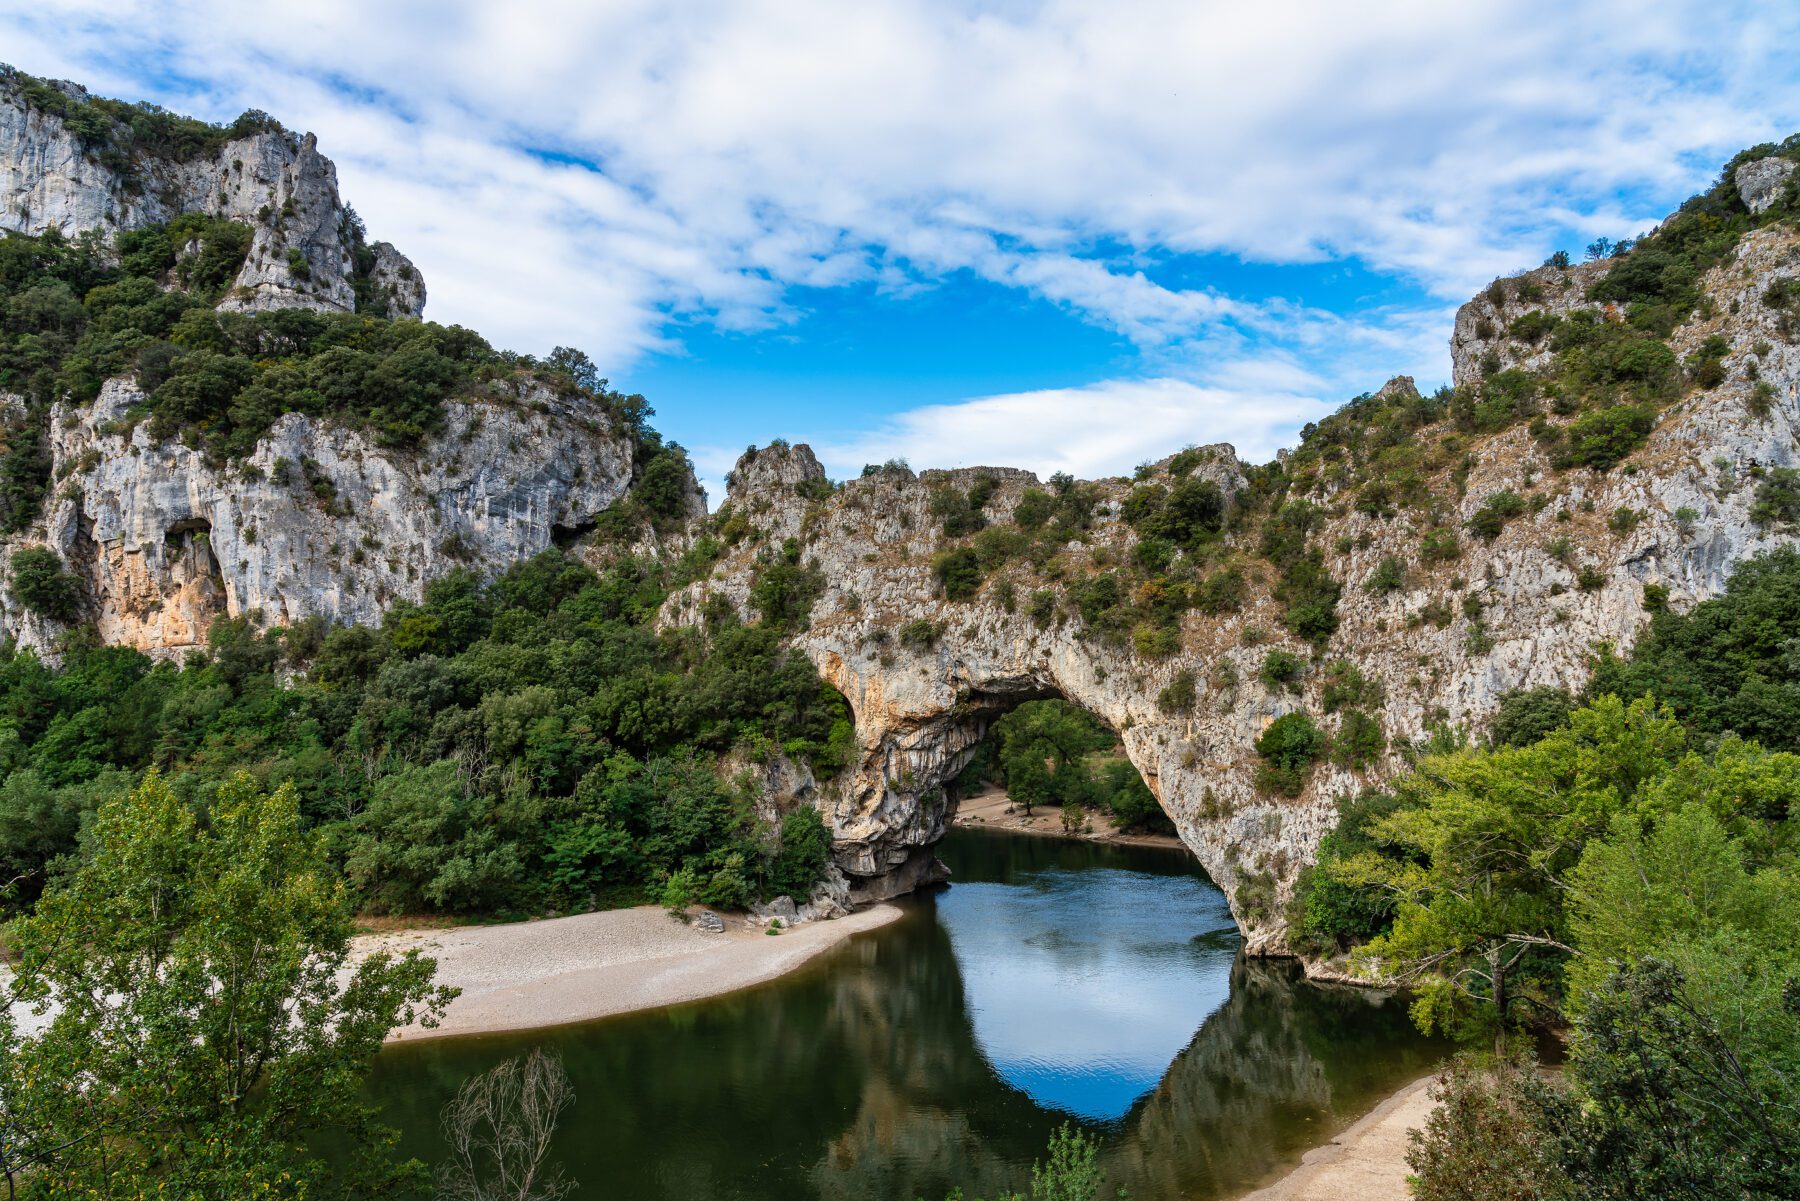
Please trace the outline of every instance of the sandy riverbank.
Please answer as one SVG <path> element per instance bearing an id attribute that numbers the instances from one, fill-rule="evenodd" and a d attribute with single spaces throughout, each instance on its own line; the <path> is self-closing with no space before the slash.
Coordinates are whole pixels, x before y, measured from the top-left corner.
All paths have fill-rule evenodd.
<path id="1" fill-rule="evenodd" d="M 1411 1130 L 1420 1128 L 1437 1105 L 1428 1092 L 1437 1076 L 1435 1072 L 1401 1088 L 1328 1143 L 1304 1154 L 1300 1166 L 1273 1184 L 1243 1197 L 1240 1201 L 1407 1201 L 1409 1168 L 1405 1159 Z"/>
<path id="2" fill-rule="evenodd" d="M 734 915 L 726 917 L 726 933 L 708 934 L 677 921 L 660 908 L 645 907 L 502 925 L 403 930 L 358 936 L 357 951 L 422 949 L 438 960 L 437 981 L 462 989 L 437 1029 L 402 1028 L 389 1041 L 510 1031 L 559 1025 L 696 1000 L 742 989 L 783 975 L 858 933 L 878 928 L 902 916 L 900 907 L 886 903 L 831 921 L 806 923 L 771 936 Z"/>
<path id="3" fill-rule="evenodd" d="M 959 803 L 953 825 L 1004 830 L 1015 832 L 1123 845 L 1151 846 L 1185 850 L 1185 846 L 1177 836 L 1169 835 L 1121 832 L 1113 828 L 1109 820 L 1100 814 L 1088 814 L 1091 831 L 1083 833 L 1070 833 L 1063 828 L 1060 807 L 1040 806 L 1029 818 L 1002 790 L 990 790 L 965 797 Z"/>

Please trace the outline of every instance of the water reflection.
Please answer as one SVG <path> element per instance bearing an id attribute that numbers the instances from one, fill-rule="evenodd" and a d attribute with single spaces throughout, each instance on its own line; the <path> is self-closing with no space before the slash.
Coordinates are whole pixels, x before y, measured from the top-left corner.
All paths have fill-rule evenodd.
<path id="1" fill-rule="evenodd" d="M 1014 883 L 960 883 L 936 900 L 937 919 L 948 933 L 961 977 L 975 1042 L 998 1075 L 1038 1103 L 1094 1121 L 1116 1121 L 1156 1085 L 1205 1020 L 1227 1001 L 1237 936 L 1222 894 L 1199 877 L 1154 875 L 1126 869 L 1052 865 L 1026 873 Z"/>
<path id="2" fill-rule="evenodd" d="M 1398 1006 L 1377 1006 L 1366 994 L 1310 988 L 1288 966 L 1234 961 L 1235 936 L 1219 931 L 1213 893 L 1180 858 L 1033 839 L 955 835 L 945 855 L 964 883 L 914 905 L 907 919 L 862 938 L 774 985 L 702 1004 L 538 1034 L 397 1046 L 382 1055 L 372 1089 L 412 1154 L 438 1159 L 437 1111 L 464 1077 L 540 1042 L 560 1051 L 577 1093 L 558 1134 L 555 1153 L 592 1198 L 936 1199 L 958 1184 L 974 1196 L 1024 1186 L 1051 1130 L 1077 1103 L 1113 1114 L 1126 1088 L 1136 1099 L 1100 1129 L 1105 1168 L 1139 1200 L 1230 1195 L 1322 1138 L 1324 1130 L 1427 1067 L 1440 1050 L 1413 1034 Z M 1053 1060 L 1048 1076 L 1099 1063 L 1105 1087 L 1068 1087 L 1029 1067 Z M 1162 1004 L 1174 1003 L 1199 1032 L 1171 1048 L 1175 1023 L 1161 1020 Z M 1072 1013 L 1085 1042 L 1059 1047 L 1052 1032 Z M 1173 979 L 1200 979 L 1204 996 L 1170 997 Z M 1152 1010 L 1151 1031 L 1141 1033 L 1136 1015 Z M 1045 882 L 1052 869 L 1082 879 Z M 1046 906 L 1029 919 L 1006 911 Z M 1091 880 L 1104 871 L 1137 878 Z"/>

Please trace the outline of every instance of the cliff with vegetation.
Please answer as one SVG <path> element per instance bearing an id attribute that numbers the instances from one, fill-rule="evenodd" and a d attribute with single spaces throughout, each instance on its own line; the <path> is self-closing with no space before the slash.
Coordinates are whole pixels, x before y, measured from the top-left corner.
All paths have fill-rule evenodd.
<path id="1" fill-rule="evenodd" d="M 930 878 L 963 772 L 995 721 L 1027 700 L 1063 697 L 1101 720 L 1231 903 L 1253 950 L 1284 950 L 1295 886 L 1348 799 L 1393 779 L 1432 740 L 1481 734 L 1504 699 L 1536 686 L 1579 687 L 1600 647 L 1629 648 L 1654 616 L 1717 596 L 1737 563 L 1789 539 L 1800 514 L 1795 422 L 1800 419 L 1800 209 L 1792 145 L 1752 150 L 1649 237 L 1496 281 L 1456 317 L 1452 385 L 1427 396 L 1403 377 L 1352 401 L 1269 465 L 1205 441 L 1121 478 L 1086 482 L 997 467 L 916 473 L 894 462 L 834 484 L 804 445 L 746 452 L 717 514 L 707 515 L 684 455 L 649 429 L 644 400 L 613 392 L 579 351 L 536 360 L 420 319 L 424 284 L 392 248 L 368 244 L 317 148 L 259 113 L 216 127 L 10 73 L 0 76 L 0 293 L 0 527 L 8 562 L 0 621 L 13 641 L 0 689 L 22 714 L 0 766 L 58 790 L 56 836 L 0 857 L 31 871 L 71 837 L 96 781 L 158 765 L 205 780 L 231 763 L 301 785 L 310 819 L 337 823 L 341 861 L 372 905 L 540 910 L 657 897 L 743 903 L 776 891 L 813 892 L 819 911 L 907 890 Z M 822 816 L 831 863 L 819 859 L 804 813 Z"/>
<path id="2" fill-rule="evenodd" d="M 159 109 L 95 97 L 73 82 L 37 80 L 7 68 L 0 71 L 0 229 L 39 236 L 54 229 L 69 239 L 89 231 L 103 235 L 167 224 L 178 217 L 200 215 L 245 226 L 247 244 L 219 302 L 226 308 L 247 311 L 300 307 L 332 312 L 370 311 L 395 316 L 419 316 L 425 304 L 424 280 L 406 257 L 386 242 L 368 243 L 356 213 L 339 198 L 334 165 L 319 153 L 314 136 L 293 134 L 266 113 L 246 112 L 229 126 L 213 126 Z"/>
<path id="3" fill-rule="evenodd" d="M 1228 892 L 1253 948 L 1283 948 L 1293 884 L 1345 800 L 1394 776 L 1419 746 L 1459 730 L 1479 737 L 1504 696 L 1534 686 L 1580 687 L 1601 647 L 1628 648 L 1659 610 L 1683 610 L 1722 591 L 1734 564 L 1789 539 L 1800 508 L 1794 472 L 1800 355 L 1793 344 L 1800 270 L 1790 150 L 1761 149 L 1734 160 L 1721 182 L 1641 242 L 1575 266 L 1564 257 L 1494 284 L 1460 311 L 1452 347 L 1456 387 L 1425 397 L 1404 377 L 1350 403 L 1272 465 L 1248 468 L 1225 446 L 1201 446 L 1140 469 L 1133 479 L 1048 481 L 1006 468 L 915 473 L 896 463 L 833 486 L 805 446 L 763 448 L 740 459 L 715 531 L 727 548 L 717 571 L 670 602 L 674 620 L 724 604 L 745 616 L 790 622 L 794 641 L 846 697 L 857 717 L 858 759 L 828 804 L 841 864 L 870 896 L 919 878 L 956 802 L 956 777 L 992 721 L 1025 699 L 1060 696 L 1094 713 L 1121 735 L 1125 750 L 1208 871 Z"/>

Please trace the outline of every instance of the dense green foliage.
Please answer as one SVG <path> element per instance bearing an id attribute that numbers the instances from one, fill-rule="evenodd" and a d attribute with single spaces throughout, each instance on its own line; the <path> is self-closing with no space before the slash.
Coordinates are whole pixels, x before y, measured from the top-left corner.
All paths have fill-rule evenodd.
<path id="1" fill-rule="evenodd" d="M 1706 735 L 1730 731 L 1773 748 L 1800 749 L 1800 661 L 1792 654 L 1793 640 L 1800 635 L 1800 551 L 1787 546 L 1739 565 L 1725 595 L 1695 607 L 1689 614 L 1658 613 L 1628 659 L 1604 654 L 1597 663 L 1588 694 L 1655 695 L 1690 729 Z"/>
<path id="2" fill-rule="evenodd" d="M 661 897 L 668 879 L 680 876 L 696 900 L 728 906 L 777 891 L 804 892 L 821 874 L 820 831 L 792 821 L 775 831 L 756 818 L 751 793 L 714 771 L 715 754 L 740 747 L 757 756 L 779 749 L 827 776 L 841 767 L 854 740 L 848 709 L 799 653 L 782 649 L 778 627 L 718 620 L 706 628 L 655 633 L 649 622 L 664 594 L 661 568 L 629 559 L 600 575 L 550 551 L 487 584 L 458 571 L 430 584 L 423 604 L 395 607 L 379 629 L 326 627 L 314 622 L 263 637 L 230 620 L 214 623 L 209 654 L 158 666 L 134 650 L 71 640 L 60 672 L 25 651 L 0 657 L 0 869 L 27 876 L 27 900 L 72 850 L 97 797 L 157 765 L 180 796 L 200 799 L 213 782 L 242 767 L 268 785 L 292 784 L 308 822 L 320 828 L 362 906 L 399 911 L 499 912 L 612 904 Z"/>
<path id="3" fill-rule="evenodd" d="M 292 787 L 267 795 L 241 775 L 206 796 L 205 812 L 180 800 L 153 774 L 135 790 L 112 796 L 94 812 L 84 862 L 45 891 L 35 913 L 17 924 L 19 959 L 0 1024 L 0 1165 L 9 1189 L 28 1197 L 182 1197 L 375 1198 L 407 1194 L 422 1180 L 424 1165 L 393 1160 L 397 1132 L 378 1126 L 360 1096 L 362 1078 L 390 1030 L 419 1018 L 431 1025 L 453 994 L 430 984 L 435 965 L 417 951 L 350 957 L 351 910 L 317 833 L 306 832 Z M 15 1024 L 18 1010 L 48 1000 L 58 1007 L 41 1032 L 21 1035 Z M 337 1145 L 328 1156 L 318 1146 L 323 1134 Z"/>
<path id="4" fill-rule="evenodd" d="M 1299 948 L 1315 954 L 1329 954 L 1363 942 L 1390 928 L 1396 908 L 1395 896 L 1387 891 L 1348 884 L 1330 869 L 1331 865 L 1386 851 L 1373 830 L 1376 823 L 1393 812 L 1401 802 L 1393 794 L 1369 791 L 1341 806 L 1336 826 L 1322 838 L 1317 853 L 1318 864 L 1304 869 L 1295 885 L 1295 904 L 1288 917 L 1293 928 L 1291 937 Z"/>
<path id="5" fill-rule="evenodd" d="M 1028 701 L 996 721 L 959 778 L 958 785 L 966 793 L 989 783 L 1000 785 L 1029 814 L 1034 805 L 1055 804 L 1065 808 L 1065 824 L 1074 825 L 1070 817 L 1084 809 L 1097 809 L 1110 814 L 1117 827 L 1172 832 L 1174 828 L 1134 766 L 1122 755 L 1115 735 L 1084 709 L 1061 700 Z"/>
<path id="6" fill-rule="evenodd" d="M 79 613 L 82 598 L 80 580 L 65 569 L 59 556 L 48 548 L 26 548 L 15 552 L 10 559 L 10 588 L 14 597 L 30 612 L 60 622 L 71 622 Z"/>
<path id="7" fill-rule="evenodd" d="M 1741 565 L 1724 595 L 1680 616 L 1662 610 L 1630 658 L 1602 655 L 1584 705 L 1548 688 L 1509 695 L 1492 725 L 1490 746 L 1430 753 L 1386 795 L 1346 807 L 1290 913 L 1316 952 L 1354 945 L 1353 964 L 1415 987 L 1414 1016 L 1423 1028 L 1500 1041 L 1518 1026 L 1571 1026 L 1567 1084 L 1554 1087 L 1527 1071 L 1457 1069 L 1444 1085 L 1448 1101 L 1414 1149 L 1420 1197 L 1800 1196 L 1792 1149 L 1800 1129 L 1800 769 L 1788 658 L 1800 632 L 1800 555 L 1787 548 Z"/>
<path id="8" fill-rule="evenodd" d="M 1291 797 L 1299 795 L 1316 761 L 1325 755 L 1328 740 L 1324 732 L 1305 713 L 1295 712 L 1276 718 L 1255 741 L 1255 748 L 1261 761 L 1257 772 L 1257 784 L 1260 789 Z"/>

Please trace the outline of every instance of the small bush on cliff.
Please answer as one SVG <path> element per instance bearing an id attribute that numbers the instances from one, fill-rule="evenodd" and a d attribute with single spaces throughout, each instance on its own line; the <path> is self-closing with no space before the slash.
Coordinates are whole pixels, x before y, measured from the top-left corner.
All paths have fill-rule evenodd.
<path id="1" fill-rule="evenodd" d="M 933 562 L 934 572 L 945 597 L 951 600 L 967 600 L 975 595 L 981 583 L 982 568 L 978 552 L 972 547 L 958 547 L 937 553 Z"/>
<path id="2" fill-rule="evenodd" d="M 1290 797 L 1298 796 L 1303 789 L 1314 764 L 1326 751 L 1327 737 L 1305 713 L 1294 712 L 1279 717 L 1266 728 L 1253 744 L 1261 760 L 1256 776 L 1259 789 Z"/>
<path id="3" fill-rule="evenodd" d="M 40 616 L 61 622 L 71 622 L 79 615 L 82 597 L 81 581 L 64 569 L 61 558 L 53 551 L 46 548 L 26 548 L 13 553 L 10 561 L 12 594 L 26 609 Z"/>
<path id="4" fill-rule="evenodd" d="M 1784 467 L 1771 468 L 1759 483 L 1749 513 L 1752 521 L 1761 526 L 1790 527 L 1800 523 L 1800 470 Z"/>
<path id="5" fill-rule="evenodd" d="M 1265 686 L 1276 691 L 1297 691 L 1299 681 L 1306 668 L 1306 662 L 1292 652 L 1277 648 L 1268 652 L 1259 671 L 1259 677 Z"/>
<path id="6" fill-rule="evenodd" d="M 1169 684 L 1162 689 L 1157 698 L 1158 709 L 1167 714 L 1185 714 L 1192 711 L 1197 701 L 1197 687 L 1195 675 L 1191 670 L 1183 669 L 1176 673 Z"/>
<path id="7" fill-rule="evenodd" d="M 1491 541 L 1497 538 L 1508 522 L 1526 512 L 1527 506 L 1525 499 L 1509 489 L 1503 489 L 1488 496 L 1483 503 L 1471 516 L 1466 523 L 1470 531 L 1485 540 Z"/>
<path id="8" fill-rule="evenodd" d="M 791 631 L 804 626 L 814 604 L 826 587 L 822 571 L 814 564 L 802 564 L 800 545 L 796 539 L 788 538 L 778 552 L 764 557 L 759 563 L 751 585 L 749 598 L 751 605 L 771 627 L 783 631 Z"/>

